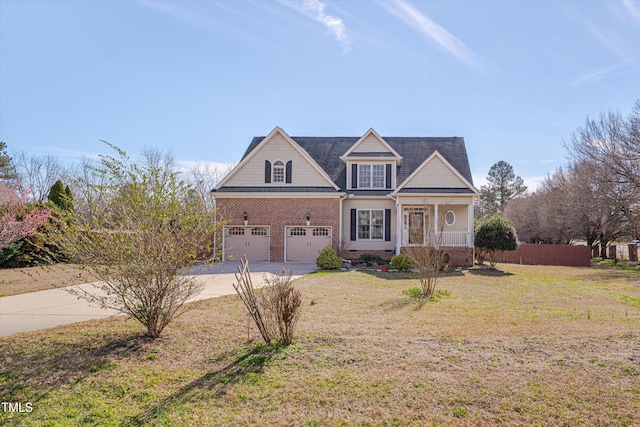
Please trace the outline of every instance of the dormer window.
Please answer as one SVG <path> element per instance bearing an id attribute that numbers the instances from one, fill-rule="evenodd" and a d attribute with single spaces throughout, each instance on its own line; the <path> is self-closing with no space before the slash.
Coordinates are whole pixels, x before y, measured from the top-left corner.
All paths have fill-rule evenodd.
<path id="1" fill-rule="evenodd" d="M 265 160 L 265 183 L 274 183 L 279 184 L 283 183 L 290 184 L 292 183 L 292 162 L 290 159 L 286 164 L 280 160 L 273 161 L 273 165 L 269 160 Z"/>
<path id="2" fill-rule="evenodd" d="M 285 180 L 285 166 L 283 162 L 279 160 L 274 162 L 273 167 L 273 182 L 276 183 L 283 183 Z"/>
<path id="3" fill-rule="evenodd" d="M 358 164 L 358 169 L 357 188 L 362 189 L 382 189 L 387 188 L 387 181 L 385 171 L 386 169 L 385 164 Z"/>

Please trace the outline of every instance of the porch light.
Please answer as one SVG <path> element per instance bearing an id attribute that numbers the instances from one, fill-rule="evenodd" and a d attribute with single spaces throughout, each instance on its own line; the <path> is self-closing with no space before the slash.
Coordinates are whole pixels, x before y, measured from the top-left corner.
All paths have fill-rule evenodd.
<path id="1" fill-rule="evenodd" d="M 246 211 L 243 212 L 244 225 L 247 225 L 248 221 L 248 215 Z"/>
<path id="2" fill-rule="evenodd" d="M 308 211 L 306 214 L 306 222 L 307 226 L 310 225 L 310 214 Z"/>

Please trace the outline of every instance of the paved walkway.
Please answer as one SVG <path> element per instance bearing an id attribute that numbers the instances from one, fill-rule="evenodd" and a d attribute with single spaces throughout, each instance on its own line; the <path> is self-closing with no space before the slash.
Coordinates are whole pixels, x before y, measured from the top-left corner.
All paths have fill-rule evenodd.
<path id="1" fill-rule="evenodd" d="M 93 319 L 104 318 L 120 314 L 114 310 L 106 310 L 93 306 L 62 289 L 48 290 L 0 298 L 0 336 L 5 336 L 17 333 L 36 330 Z M 234 275 L 237 271 L 238 262 L 227 262 L 211 267 L 199 267 L 193 273 L 199 277 L 204 284 L 204 290 L 192 300 L 207 299 L 235 293 L 233 285 L 236 281 Z M 295 278 L 316 270 L 315 263 L 284 263 L 250 262 L 250 267 L 253 284 L 257 287 L 263 285 L 263 274 L 268 273 L 277 273 L 284 269 L 293 271 Z M 91 283 L 73 286 L 95 291 L 95 287 Z"/>

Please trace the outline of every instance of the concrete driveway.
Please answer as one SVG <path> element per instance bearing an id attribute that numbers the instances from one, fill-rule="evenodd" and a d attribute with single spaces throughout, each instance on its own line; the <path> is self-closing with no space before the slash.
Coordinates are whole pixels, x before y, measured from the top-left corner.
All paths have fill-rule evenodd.
<path id="1" fill-rule="evenodd" d="M 114 310 L 106 310 L 91 305 L 87 302 L 74 296 L 63 289 L 48 290 L 19 295 L 0 298 L 0 336 L 4 336 L 89 320 L 109 317 L 122 314 Z M 239 262 L 230 261 L 214 266 L 202 266 L 194 268 L 192 273 L 204 283 L 204 290 L 192 300 L 207 299 L 235 293 L 233 285 Z M 316 270 L 315 263 L 284 263 L 250 262 L 249 266 L 254 287 L 262 286 L 264 273 L 279 273 L 283 268 L 287 271 L 292 271 L 295 278 Z M 96 282 L 73 286 L 95 291 Z"/>

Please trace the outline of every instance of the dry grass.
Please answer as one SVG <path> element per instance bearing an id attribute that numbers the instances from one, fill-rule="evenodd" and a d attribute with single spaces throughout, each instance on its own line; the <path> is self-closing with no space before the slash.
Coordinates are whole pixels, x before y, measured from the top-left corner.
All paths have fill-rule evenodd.
<path id="1" fill-rule="evenodd" d="M 51 289 L 58 287 L 67 286 L 95 281 L 96 279 L 91 276 L 85 271 L 81 270 L 79 267 L 67 264 L 57 264 L 52 266 L 42 267 L 30 267 L 10 269 L 0 269 L 0 297 Z"/>
<path id="2" fill-rule="evenodd" d="M 237 297 L 225 297 L 207 301 L 169 326 L 158 340 L 147 340 L 135 322 L 121 317 L 0 338 L 0 395 L 3 401 L 33 403 L 33 413 L 0 414 L 0 419 L 16 425 L 400 425 L 587 425 L 620 426 L 640 424 L 640 284 L 637 275 L 598 269 L 507 265 L 504 273 L 476 271 L 454 272 L 443 277 L 437 288 L 450 293 L 436 301 L 413 300 L 401 292 L 418 284 L 407 275 L 357 272 L 311 274 L 296 282 L 303 293 L 305 304 L 294 343 L 287 347 L 268 348 L 258 344 L 259 337 Z"/>

